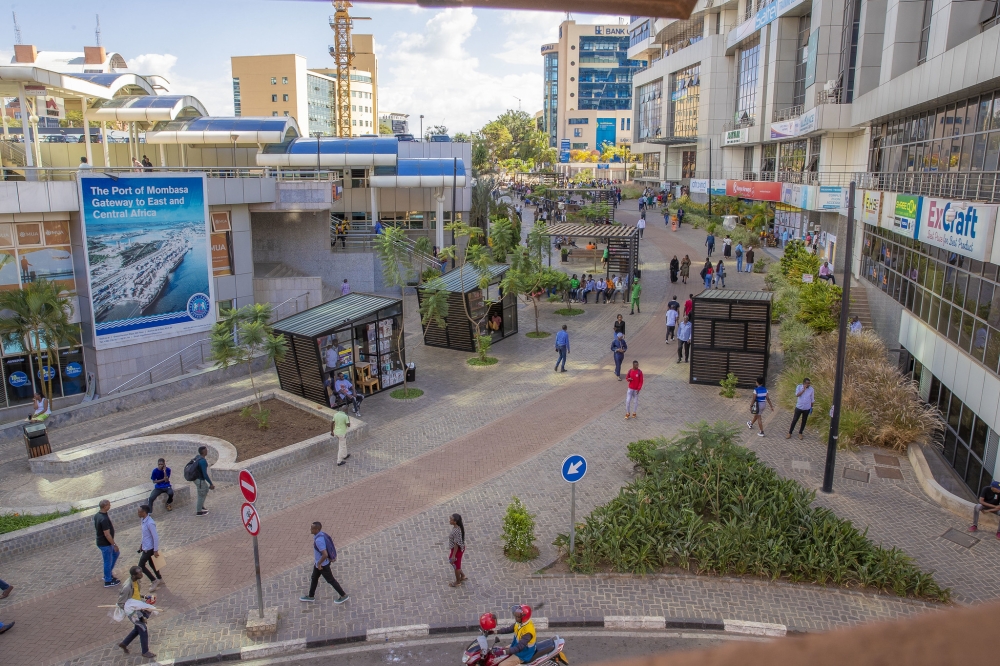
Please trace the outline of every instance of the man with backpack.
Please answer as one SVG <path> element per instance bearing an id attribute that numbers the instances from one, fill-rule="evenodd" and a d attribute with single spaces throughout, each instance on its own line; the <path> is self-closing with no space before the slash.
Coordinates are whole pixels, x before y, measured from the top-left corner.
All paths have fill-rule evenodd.
<path id="1" fill-rule="evenodd" d="M 336 549 L 331 537 L 323 531 L 321 522 L 317 521 L 312 523 L 310 530 L 313 537 L 314 559 L 314 567 L 312 571 L 310 589 L 308 595 L 300 597 L 301 602 L 315 602 L 314 597 L 319 580 L 321 576 L 329 583 L 340 596 L 333 602 L 337 604 L 341 604 L 347 601 L 349 597 L 331 573 L 331 564 L 336 561 Z"/>
<path id="2" fill-rule="evenodd" d="M 208 450 L 206 446 L 202 446 L 198 448 L 198 455 L 187 463 L 184 469 L 184 479 L 195 483 L 197 492 L 196 511 L 197 516 L 207 516 L 208 510 L 204 505 L 209 490 L 214 490 L 214 485 L 211 480 L 208 473 L 208 463 L 206 458 Z"/>

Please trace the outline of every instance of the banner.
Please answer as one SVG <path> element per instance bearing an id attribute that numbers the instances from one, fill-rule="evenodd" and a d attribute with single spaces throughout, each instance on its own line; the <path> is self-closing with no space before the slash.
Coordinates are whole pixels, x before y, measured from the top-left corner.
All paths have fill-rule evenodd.
<path id="1" fill-rule="evenodd" d="M 849 189 L 847 188 L 832 186 L 819 186 L 816 195 L 814 206 L 815 210 L 835 210 L 846 209 L 848 204 Z"/>
<path id="2" fill-rule="evenodd" d="M 860 216 L 863 223 L 878 227 L 882 201 L 882 192 L 863 190 L 859 198 L 861 205 L 861 211 Z"/>
<path id="3" fill-rule="evenodd" d="M 921 209 L 922 197 L 910 195 L 897 194 L 894 201 L 892 217 L 892 229 L 897 232 L 912 238 L 916 238 Z"/>
<path id="4" fill-rule="evenodd" d="M 709 187 L 709 179 L 691 179 L 689 182 L 689 192 L 694 193 L 707 194 Z M 726 185 L 727 181 L 718 179 L 713 179 L 711 183 L 712 195 L 726 196 Z"/>
<path id="5" fill-rule="evenodd" d="M 739 128 L 741 129 L 728 130 L 723 137 L 723 145 L 727 146 L 732 145 L 747 143 L 749 139 L 749 128 Z"/>
<path id="6" fill-rule="evenodd" d="M 810 133 L 817 129 L 817 109 L 815 108 L 802 114 L 798 117 L 790 120 L 771 123 L 770 130 L 770 139 L 792 138 Z"/>
<path id="7" fill-rule="evenodd" d="M 36 115 L 40 118 L 65 119 L 66 117 L 64 98 L 51 96 L 38 96 L 36 99 Z"/>
<path id="8" fill-rule="evenodd" d="M 781 201 L 782 187 L 782 183 L 767 181 L 745 181 L 729 180 L 727 182 L 726 195 L 741 198 L 776 202 Z"/>
<path id="9" fill-rule="evenodd" d="M 991 250 L 998 206 L 967 202 L 923 197 L 919 207 L 918 237 L 920 241 L 981 261 L 989 260 Z M 907 198 L 898 194 L 896 208 L 900 209 L 900 200 Z"/>
<path id="10" fill-rule="evenodd" d="M 85 176 L 79 178 L 83 229 L 94 332 L 95 347 L 99 350 L 208 331 L 214 322 L 215 300 L 211 267 L 210 224 L 204 175 L 182 175 L 124 174 L 116 178 Z"/>
<path id="11" fill-rule="evenodd" d="M 811 208 L 812 198 L 812 187 L 805 185 L 789 183 L 781 183 L 781 202 L 798 208 L 807 210 Z"/>

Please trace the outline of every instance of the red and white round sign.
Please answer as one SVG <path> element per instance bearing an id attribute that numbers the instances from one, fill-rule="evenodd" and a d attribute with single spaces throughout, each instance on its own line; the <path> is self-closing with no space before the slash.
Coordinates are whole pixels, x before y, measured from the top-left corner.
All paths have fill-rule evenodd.
<path id="1" fill-rule="evenodd" d="M 249 503 L 244 503 L 241 508 L 241 519 L 245 528 L 251 536 L 258 536 L 260 529 L 260 519 L 254 506 Z"/>
<path id="2" fill-rule="evenodd" d="M 238 479 L 239 488 L 246 501 L 251 503 L 255 502 L 257 495 L 257 485 L 253 475 L 246 469 L 240 471 Z"/>

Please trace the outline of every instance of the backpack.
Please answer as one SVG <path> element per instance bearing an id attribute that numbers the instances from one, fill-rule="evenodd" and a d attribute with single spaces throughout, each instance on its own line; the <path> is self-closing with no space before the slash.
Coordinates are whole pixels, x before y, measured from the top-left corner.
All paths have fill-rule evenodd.
<path id="1" fill-rule="evenodd" d="M 740 257 L 743 255 L 743 251 L 742 247 L 737 247 L 735 253 L 736 257 Z"/>
<path id="2" fill-rule="evenodd" d="M 337 556 L 335 546 L 333 540 L 327 533 L 320 531 L 316 536 L 322 535 L 325 543 L 325 548 L 329 559 L 331 563 L 335 561 Z M 316 548 L 314 541 L 314 549 L 320 552 L 320 549 Z"/>
<path id="3" fill-rule="evenodd" d="M 202 478 L 201 471 L 197 461 L 197 456 L 187 463 L 184 468 L 183 473 L 185 480 L 191 482 Z"/>

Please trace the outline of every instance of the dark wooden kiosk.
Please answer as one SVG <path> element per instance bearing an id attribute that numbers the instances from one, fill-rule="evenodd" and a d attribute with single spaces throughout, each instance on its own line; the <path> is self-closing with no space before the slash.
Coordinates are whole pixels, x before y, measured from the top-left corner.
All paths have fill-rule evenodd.
<path id="1" fill-rule="evenodd" d="M 468 266 L 465 270 L 453 269 L 438 280 L 417 286 L 418 302 L 422 305 L 429 289 L 445 289 L 448 293 L 449 312 L 443 328 L 432 321 L 423 326 L 424 344 L 431 346 L 470 352 L 476 352 L 475 336 L 478 328 L 466 317 L 466 312 L 478 322 L 485 315 L 482 333 L 490 331 L 494 342 L 517 334 L 518 330 L 516 294 L 504 294 L 501 299 L 498 284 L 509 268 L 506 264 L 490 266 L 490 281 L 485 294 L 480 287 L 480 272 Z M 488 306 L 486 301 L 497 301 Z"/>
<path id="2" fill-rule="evenodd" d="M 373 394 L 402 383 L 406 369 L 405 350 L 402 346 L 402 304 L 399 299 L 362 293 L 353 293 L 303 311 L 274 323 L 274 333 L 284 336 L 288 351 L 276 367 L 281 389 L 326 406 L 331 406 L 332 383 L 342 373 L 354 386 L 358 394 Z"/>
<path id="3" fill-rule="evenodd" d="M 584 224 L 567 222 L 547 225 L 547 235 L 551 237 L 562 237 L 595 239 L 597 248 L 593 252 L 604 253 L 599 244 L 604 244 L 609 252 L 608 262 L 605 267 L 605 275 L 633 275 L 639 267 L 638 249 L 639 241 L 638 228 L 631 226 L 603 224 Z M 578 245 L 570 251 L 586 251 L 584 247 Z M 560 250 L 556 249 L 552 252 L 558 256 Z M 549 264 L 551 267 L 552 257 L 550 252 Z"/>
<path id="4" fill-rule="evenodd" d="M 729 290 L 706 290 L 694 297 L 692 315 L 692 338 L 690 354 L 689 383 L 718 385 L 729 373 L 736 374 L 740 388 L 754 388 L 757 376 L 768 376 L 771 306 L 772 292 Z"/>

